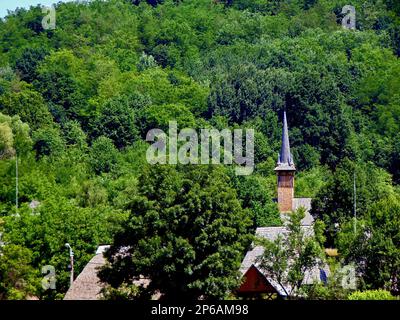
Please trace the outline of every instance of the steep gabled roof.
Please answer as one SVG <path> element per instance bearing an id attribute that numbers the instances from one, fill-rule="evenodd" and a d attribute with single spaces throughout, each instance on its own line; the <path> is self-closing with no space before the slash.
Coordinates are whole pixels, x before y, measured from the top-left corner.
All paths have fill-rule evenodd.
<path id="1" fill-rule="evenodd" d="M 310 198 L 293 198 L 293 211 L 295 211 L 300 208 L 304 208 L 305 210 L 305 217 L 302 219 L 301 224 L 303 226 L 310 226 L 314 224 L 314 219 L 310 213 L 311 207 L 311 203 L 312 199 Z M 292 213 L 281 213 L 280 216 L 284 224 L 289 221 L 290 215 Z"/>
<path id="2" fill-rule="evenodd" d="M 268 282 L 273 286 L 280 296 L 286 296 L 287 292 L 291 292 L 292 288 L 287 284 L 283 287 L 272 278 L 268 276 L 266 272 L 261 268 L 259 259 L 264 254 L 264 249 L 262 246 L 254 245 L 246 254 L 242 262 L 240 269 L 240 273 L 244 276 L 249 269 L 253 266 L 257 268 L 265 277 Z M 262 227 L 256 229 L 256 236 L 258 237 L 265 238 L 271 241 L 275 241 L 279 235 L 285 237 L 290 231 L 284 226 L 281 227 Z M 307 270 L 304 276 L 304 284 L 311 284 L 320 281 L 320 269 L 316 266 L 310 270 Z M 303 231 L 305 237 L 309 237 L 314 234 L 314 230 L 312 225 L 302 225 L 301 228 Z M 325 274 L 329 274 L 329 268 L 326 264 L 323 269 L 325 272 Z"/>
<path id="3" fill-rule="evenodd" d="M 79 275 L 74 281 L 72 285 L 64 296 L 64 300 L 102 300 L 102 294 L 101 292 L 105 285 L 105 284 L 101 282 L 97 274 L 100 268 L 106 264 L 106 260 L 103 254 L 110 246 L 108 245 L 99 246 L 94 257 L 92 258 Z M 139 280 L 133 281 L 134 285 L 147 287 L 150 282 L 151 281 L 145 278 L 140 278 Z M 120 254 L 123 255 L 127 254 L 128 247 L 123 247 Z M 153 299 L 157 299 L 161 296 L 157 294 L 153 296 Z"/>
<path id="4" fill-rule="evenodd" d="M 101 299 L 101 291 L 104 286 L 100 281 L 97 275 L 98 269 L 105 265 L 106 261 L 102 253 L 99 253 L 94 256 L 85 267 L 79 275 L 75 280 L 72 285 L 69 289 L 64 297 L 64 300 L 97 300 Z"/>

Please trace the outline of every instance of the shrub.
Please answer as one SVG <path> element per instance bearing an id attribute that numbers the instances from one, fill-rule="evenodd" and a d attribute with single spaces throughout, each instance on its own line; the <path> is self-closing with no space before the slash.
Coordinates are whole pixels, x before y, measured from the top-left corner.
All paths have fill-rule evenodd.
<path id="1" fill-rule="evenodd" d="M 367 291 L 360 292 L 362 291 L 356 291 L 350 294 L 348 297 L 349 300 L 393 300 L 397 299 L 393 296 L 392 296 L 390 292 L 385 290 L 367 290 Z"/>

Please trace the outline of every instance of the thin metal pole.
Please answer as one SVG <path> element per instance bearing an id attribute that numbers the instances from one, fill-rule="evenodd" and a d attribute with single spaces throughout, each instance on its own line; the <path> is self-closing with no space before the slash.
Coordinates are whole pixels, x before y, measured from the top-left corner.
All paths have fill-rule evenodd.
<path id="1" fill-rule="evenodd" d="M 72 286 L 74 279 L 74 258 L 73 254 L 70 254 L 71 271 L 70 276 L 70 286 Z"/>
<path id="2" fill-rule="evenodd" d="M 65 246 L 69 249 L 70 263 L 70 269 L 71 267 L 70 276 L 70 287 L 72 286 L 74 279 L 74 254 L 72 248 L 69 243 L 66 243 Z"/>
<path id="3" fill-rule="evenodd" d="M 357 230 L 356 222 L 357 222 L 357 211 L 356 203 L 357 199 L 356 194 L 356 174 L 354 170 L 353 182 L 354 202 L 354 234 L 356 234 Z"/>
<path id="4" fill-rule="evenodd" d="M 15 166 L 16 170 L 16 197 L 15 201 L 16 209 L 16 213 L 18 216 L 18 158 L 16 154 L 16 168 Z"/>

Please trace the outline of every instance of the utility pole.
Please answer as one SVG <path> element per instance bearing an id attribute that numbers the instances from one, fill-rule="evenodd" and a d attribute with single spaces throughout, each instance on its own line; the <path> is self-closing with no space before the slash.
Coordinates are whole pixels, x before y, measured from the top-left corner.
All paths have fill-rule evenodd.
<path id="1" fill-rule="evenodd" d="M 16 153 L 16 168 L 15 166 L 16 174 L 16 188 L 15 192 L 16 196 L 15 202 L 16 208 L 16 215 L 18 215 L 18 158 Z"/>
<path id="2" fill-rule="evenodd" d="M 353 182 L 353 186 L 354 200 L 354 233 L 356 236 L 357 228 L 356 224 L 357 220 L 357 214 L 356 209 L 357 211 L 356 203 L 357 199 L 356 194 L 356 174 L 354 170 Z"/>
<path id="3" fill-rule="evenodd" d="M 66 243 L 65 246 L 69 249 L 70 263 L 71 268 L 70 275 L 70 287 L 72 286 L 74 279 L 74 254 L 72 249 L 69 243 Z"/>

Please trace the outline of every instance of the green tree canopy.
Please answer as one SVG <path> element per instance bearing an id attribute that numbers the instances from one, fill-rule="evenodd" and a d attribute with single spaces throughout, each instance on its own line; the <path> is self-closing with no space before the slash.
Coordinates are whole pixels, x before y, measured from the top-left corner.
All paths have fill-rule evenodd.
<path id="1" fill-rule="evenodd" d="M 141 277 L 149 278 L 150 282 L 148 288 L 141 287 L 142 294 L 153 294 L 160 291 L 164 299 L 173 299 L 222 298 L 238 285 L 238 270 L 245 248 L 249 244 L 251 219 L 249 212 L 242 209 L 234 191 L 229 185 L 229 181 L 222 168 L 210 166 L 199 166 L 176 168 L 169 166 L 153 166 L 144 170 L 139 189 L 139 193 L 129 206 L 131 212 L 128 223 L 124 226 L 123 231 L 116 235 L 113 246 L 107 254 L 109 264 L 101 273 L 101 278 L 115 288 L 120 287 L 123 283 L 130 284 Z"/>

